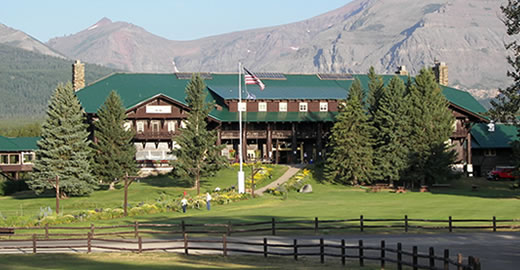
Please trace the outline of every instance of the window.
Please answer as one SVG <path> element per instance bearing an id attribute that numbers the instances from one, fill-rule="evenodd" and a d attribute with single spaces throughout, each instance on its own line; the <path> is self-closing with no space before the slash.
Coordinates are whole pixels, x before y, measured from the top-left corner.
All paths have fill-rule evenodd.
<path id="1" fill-rule="evenodd" d="M 327 112 L 328 110 L 328 103 L 326 102 L 320 102 L 320 112 Z"/>
<path id="2" fill-rule="evenodd" d="M 496 150 L 494 149 L 485 149 L 484 152 L 484 156 L 493 157 L 491 156 L 496 156 Z"/>
<path id="3" fill-rule="evenodd" d="M 1 155 L 0 156 L 0 164 L 8 164 L 9 162 L 9 156 L 7 154 L 3 154 Z"/>
<path id="4" fill-rule="evenodd" d="M 299 105 L 299 111 L 302 112 L 307 112 L 308 110 L 308 106 L 307 102 L 300 102 Z"/>
<path id="5" fill-rule="evenodd" d="M 19 164 L 20 162 L 20 158 L 18 154 L 14 154 L 16 155 L 9 155 L 9 164 Z"/>
<path id="6" fill-rule="evenodd" d="M 156 120 L 152 120 L 151 123 L 151 128 L 153 133 L 157 133 L 160 132 L 160 121 Z"/>
<path id="7" fill-rule="evenodd" d="M 132 122 L 130 121 L 125 121 L 123 125 L 124 129 L 127 131 L 131 129 L 132 127 Z"/>
<path id="8" fill-rule="evenodd" d="M 247 111 L 247 106 L 245 102 L 239 102 L 238 105 L 238 110 L 239 112 L 243 112 Z"/>
<path id="9" fill-rule="evenodd" d="M 258 111 L 261 112 L 266 112 L 267 110 L 267 103 L 265 102 L 262 102 L 258 103 Z"/>
<path id="10" fill-rule="evenodd" d="M 175 132 L 175 122 L 174 120 L 171 120 L 167 121 L 167 129 L 169 133 L 171 133 Z"/>
<path id="11" fill-rule="evenodd" d="M 34 159 L 34 153 L 22 153 L 23 164 L 32 164 Z"/>
<path id="12" fill-rule="evenodd" d="M 186 120 L 182 120 L 180 126 L 182 128 L 186 128 L 187 126 L 187 121 Z"/>
<path id="13" fill-rule="evenodd" d="M 144 123 L 145 125 L 144 121 L 137 121 L 136 125 L 136 129 L 137 133 L 143 133 L 144 131 Z"/>
<path id="14" fill-rule="evenodd" d="M 285 102 L 280 102 L 279 105 L 279 111 L 282 112 L 287 112 L 287 103 Z"/>

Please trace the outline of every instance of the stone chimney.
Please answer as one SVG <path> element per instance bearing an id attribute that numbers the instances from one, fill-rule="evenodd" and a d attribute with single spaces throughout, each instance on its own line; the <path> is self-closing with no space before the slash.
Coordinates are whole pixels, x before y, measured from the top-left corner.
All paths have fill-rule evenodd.
<path id="1" fill-rule="evenodd" d="M 399 66 L 397 71 L 396 74 L 399 75 L 408 76 L 409 74 L 410 73 L 406 70 L 406 66 L 402 65 L 404 66 Z"/>
<path id="2" fill-rule="evenodd" d="M 447 86 L 448 86 L 448 67 L 446 63 L 444 62 L 440 62 L 436 60 L 435 60 L 433 69 L 437 82 L 442 85 Z"/>
<path id="3" fill-rule="evenodd" d="M 72 84 L 74 91 L 77 91 L 85 87 L 85 68 L 84 64 L 79 61 L 81 60 L 76 60 L 74 64 L 72 66 Z"/>

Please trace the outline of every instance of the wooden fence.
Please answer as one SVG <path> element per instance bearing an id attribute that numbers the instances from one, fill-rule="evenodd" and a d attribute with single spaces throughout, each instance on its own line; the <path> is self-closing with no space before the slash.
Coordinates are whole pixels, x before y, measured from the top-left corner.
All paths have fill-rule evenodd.
<path id="1" fill-rule="evenodd" d="M 381 269 L 385 268 L 387 263 L 393 263 L 399 270 L 406 266 L 416 269 L 446 270 L 455 268 L 459 270 L 480 270 L 480 262 L 478 258 L 470 256 L 464 260 L 462 254 L 457 254 L 455 258 L 450 258 L 450 253 L 448 249 L 444 250 L 441 256 L 435 254 L 434 248 L 430 247 L 427 253 L 419 253 L 417 246 L 413 246 L 412 251 L 403 250 L 401 242 L 394 248 L 387 247 L 384 240 L 377 246 L 366 246 L 361 239 L 355 244 L 347 245 L 346 240 L 325 240 L 321 237 L 318 243 L 308 243 L 310 240 L 299 240 L 295 239 L 290 243 L 270 243 L 266 237 L 262 242 L 242 241 L 230 240 L 225 233 L 220 239 L 190 239 L 186 233 L 182 239 L 170 240 L 151 240 L 143 241 L 140 236 L 135 240 L 107 239 L 94 237 L 89 231 L 86 238 L 44 239 L 39 239 L 34 234 L 30 240 L 0 240 L 0 250 L 19 250 L 28 249 L 35 253 L 39 251 L 52 249 L 56 250 L 71 249 L 83 249 L 89 254 L 93 249 L 102 250 L 110 250 L 134 252 L 138 253 L 150 251 L 180 251 L 187 255 L 192 251 L 203 251 L 217 253 L 227 257 L 230 252 L 263 255 L 264 257 L 275 256 L 293 257 L 295 261 L 302 257 L 319 257 L 322 264 L 326 258 L 339 258 L 341 264 L 346 265 L 348 259 L 358 262 L 360 266 L 364 266 L 366 261 L 372 261 L 379 262 Z M 47 243 L 61 241 L 63 243 L 52 245 Z M 13 243 L 11 247 L 4 244 L 9 242 Z M 105 245 L 101 243 L 110 243 L 113 245 Z"/>
<path id="2" fill-rule="evenodd" d="M 199 224 L 195 223 L 191 224 L 187 223 L 183 220 L 179 223 L 167 224 L 152 224 L 135 222 L 131 224 L 108 226 L 98 226 L 92 225 L 84 227 L 62 226 L 49 226 L 0 228 L 0 237 L 4 235 L 26 237 L 35 234 L 40 238 L 48 239 L 57 236 L 65 236 L 69 237 L 82 236 L 89 232 L 94 236 L 123 235 L 132 235 L 136 238 L 141 234 L 153 234 L 182 235 L 186 233 L 193 234 L 225 234 L 229 236 L 236 234 L 249 234 L 253 233 L 277 235 L 281 232 L 301 232 L 305 231 L 317 234 L 325 232 L 353 230 L 363 232 L 370 229 L 392 229 L 407 232 L 411 229 L 454 232 L 456 230 L 484 230 L 496 232 L 500 229 L 516 230 L 520 228 L 520 219 L 498 219 L 494 217 L 490 219 L 455 219 L 451 217 L 445 220 L 439 219 L 414 219 L 406 216 L 402 219 L 368 219 L 361 216 L 355 219 L 333 220 L 319 220 L 316 216 L 315 220 L 277 220 L 273 218 L 269 221 L 245 223 Z M 62 231 L 72 231 L 66 234 Z"/>

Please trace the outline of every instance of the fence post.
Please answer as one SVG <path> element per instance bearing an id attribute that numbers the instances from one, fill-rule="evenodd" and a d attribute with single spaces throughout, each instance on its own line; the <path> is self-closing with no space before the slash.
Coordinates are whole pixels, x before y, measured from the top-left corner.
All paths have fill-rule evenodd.
<path id="1" fill-rule="evenodd" d="M 364 230 L 364 224 L 363 215 L 360 215 L 360 231 L 363 232 Z"/>
<path id="2" fill-rule="evenodd" d="M 496 216 L 493 216 L 493 232 L 496 232 L 496 228 L 497 230 L 496 225 Z"/>
<path id="3" fill-rule="evenodd" d="M 449 232 L 452 232 L 452 216 L 449 216 Z"/>
<path id="4" fill-rule="evenodd" d="M 468 264 L 469 268 L 473 270 L 474 268 L 474 258 L 472 256 L 468 256 Z"/>
<path id="5" fill-rule="evenodd" d="M 405 215 L 405 232 L 408 232 L 408 217 L 409 216 Z"/>
<path id="6" fill-rule="evenodd" d="M 343 238 L 341 241 L 341 247 L 342 261 L 342 265 L 345 265 L 346 258 L 345 254 L 346 256 L 345 250 L 346 252 L 345 245 L 345 241 Z"/>
<path id="7" fill-rule="evenodd" d="M 385 267 L 385 242 L 383 239 L 381 242 L 381 269 L 384 269 Z"/>
<path id="8" fill-rule="evenodd" d="M 87 234 L 87 253 L 91 253 L 91 247 L 92 235 L 89 231 Z"/>
<path id="9" fill-rule="evenodd" d="M 444 252 L 444 270 L 449 270 L 449 249 L 445 249 Z"/>
<path id="10" fill-rule="evenodd" d="M 184 243 L 185 255 L 189 255 L 188 246 L 188 237 L 187 233 L 184 233 Z"/>
<path id="11" fill-rule="evenodd" d="M 186 234 L 185 226 L 185 222 L 183 219 L 181 222 L 181 228 L 183 236 L 185 234 Z"/>
<path id="12" fill-rule="evenodd" d="M 275 220 L 274 216 L 272 219 L 272 234 L 273 236 L 276 235 Z"/>
<path id="13" fill-rule="evenodd" d="M 227 228 L 227 235 L 230 236 L 231 236 L 232 226 L 231 221 L 228 221 Z"/>
<path id="14" fill-rule="evenodd" d="M 417 267 L 418 261 L 418 250 L 417 246 L 413 246 L 412 257 L 413 255 L 413 266 L 412 266 L 414 270 L 416 270 L 419 268 Z"/>
<path id="15" fill-rule="evenodd" d="M 319 226 L 319 222 L 318 217 L 315 217 L 315 226 L 314 230 L 315 234 L 318 234 Z"/>
<path id="16" fill-rule="evenodd" d="M 433 269 L 435 265 L 435 258 L 434 249 L 435 248 L 431 247 L 429 249 L 429 265 L 431 269 Z"/>
<path id="17" fill-rule="evenodd" d="M 475 257 L 474 260 L 474 270 L 481 270 L 481 267 L 479 258 Z"/>
<path id="18" fill-rule="evenodd" d="M 267 238 L 263 238 L 264 255 L 264 257 L 266 257 L 268 256 L 268 249 L 267 242 Z"/>
<path id="19" fill-rule="evenodd" d="M 134 226 L 134 238 L 138 238 L 139 236 L 139 225 L 138 221 L 135 221 Z"/>
<path id="20" fill-rule="evenodd" d="M 323 265 L 324 261 L 324 239 L 322 238 L 320 238 L 320 261 Z"/>
<path id="21" fill-rule="evenodd" d="M 298 252 L 297 239 L 294 239 L 293 243 L 294 249 L 294 258 L 297 262 L 298 258 Z"/>
<path id="22" fill-rule="evenodd" d="M 364 265 L 364 255 L 363 244 L 363 240 L 359 240 L 359 259 L 360 267 L 363 267 Z"/>
<path id="23" fill-rule="evenodd" d="M 398 270 L 402 270 L 402 245 L 401 243 L 397 243 L 397 268 Z"/>
<path id="24" fill-rule="evenodd" d="M 95 226 L 95 225 L 91 223 L 90 228 L 90 232 L 92 235 L 93 236 L 94 236 Z"/>
<path id="25" fill-rule="evenodd" d="M 33 252 L 35 255 L 37 252 L 37 241 L 36 234 L 33 234 L 32 236 Z"/>
<path id="26" fill-rule="evenodd" d="M 49 239 L 49 225 L 48 224 L 49 223 L 45 224 L 45 239 Z"/>
<path id="27" fill-rule="evenodd" d="M 457 270 L 463 270 L 462 264 L 463 260 L 462 254 L 460 253 L 458 253 L 457 256 Z"/>
<path id="28" fill-rule="evenodd" d="M 142 253 L 142 237 L 139 236 L 138 239 L 138 252 L 139 254 Z"/>
<path id="29" fill-rule="evenodd" d="M 226 234 L 223 234 L 222 238 L 223 248 L 223 256 L 226 257 L 227 255 L 227 239 Z"/>

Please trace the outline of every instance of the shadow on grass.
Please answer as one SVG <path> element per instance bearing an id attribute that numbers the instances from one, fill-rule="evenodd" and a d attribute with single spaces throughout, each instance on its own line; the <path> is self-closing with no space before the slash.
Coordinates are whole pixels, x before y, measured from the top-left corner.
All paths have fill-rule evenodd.
<path id="1" fill-rule="evenodd" d="M 144 179 L 138 180 L 142 183 L 149 184 L 147 185 L 158 187 L 171 187 L 190 188 L 193 186 L 190 180 L 186 179 L 182 179 L 176 178 L 170 175 L 160 175 L 156 176 L 151 176 Z"/>
<path id="2" fill-rule="evenodd" d="M 520 190 L 516 189 L 511 189 L 511 185 L 515 182 L 511 181 L 490 181 L 483 178 L 462 178 L 462 179 L 451 181 L 449 187 L 437 188 L 431 188 L 430 191 L 433 194 L 441 194 L 463 196 L 486 198 L 520 199 Z"/>

